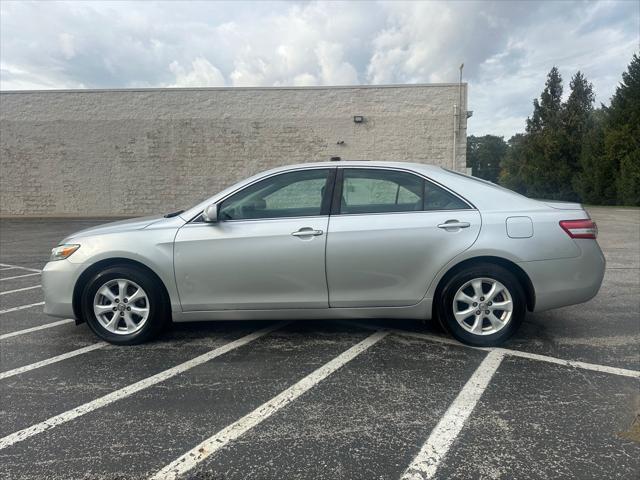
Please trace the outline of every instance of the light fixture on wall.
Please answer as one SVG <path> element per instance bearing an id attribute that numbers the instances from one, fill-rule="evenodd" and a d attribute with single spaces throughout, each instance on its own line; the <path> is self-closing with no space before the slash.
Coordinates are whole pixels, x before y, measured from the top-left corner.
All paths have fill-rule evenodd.
<path id="1" fill-rule="evenodd" d="M 363 123 L 364 121 L 364 117 L 360 115 L 357 115 L 353 117 L 354 124 L 355 123 Z"/>

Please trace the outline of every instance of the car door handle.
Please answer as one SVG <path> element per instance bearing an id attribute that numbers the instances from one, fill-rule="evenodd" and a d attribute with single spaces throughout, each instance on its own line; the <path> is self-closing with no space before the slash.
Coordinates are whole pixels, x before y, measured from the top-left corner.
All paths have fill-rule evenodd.
<path id="1" fill-rule="evenodd" d="M 466 222 L 459 222 L 456 220 L 450 220 L 442 224 L 437 225 L 438 228 L 445 229 L 463 228 L 467 228 L 470 227 L 470 223 Z"/>
<path id="2" fill-rule="evenodd" d="M 317 230 L 307 227 L 303 228 L 302 228 L 297 231 L 291 233 L 292 236 L 300 237 L 305 236 L 318 236 L 324 234 L 323 230 Z"/>

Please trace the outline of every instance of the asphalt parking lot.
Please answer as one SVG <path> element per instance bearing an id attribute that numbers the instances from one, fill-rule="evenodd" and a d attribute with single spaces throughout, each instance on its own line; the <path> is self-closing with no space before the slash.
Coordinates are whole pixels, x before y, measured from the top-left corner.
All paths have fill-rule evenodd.
<path id="1" fill-rule="evenodd" d="M 86 326 L 43 315 L 39 273 L 51 248 L 68 233 L 105 220 L 0 220 L 0 477 L 10 479 L 123 479 L 127 478 L 244 479 L 535 479 L 540 478 L 637 479 L 640 473 L 640 209 L 593 208 L 589 211 L 600 227 L 599 241 L 607 258 L 607 271 L 601 292 L 589 303 L 528 316 L 518 335 L 501 349 L 482 350 L 465 347 L 443 335 L 435 325 L 394 321 L 310 322 L 215 322 L 177 325 L 157 341 L 136 347 L 115 347 L 99 342 Z"/>

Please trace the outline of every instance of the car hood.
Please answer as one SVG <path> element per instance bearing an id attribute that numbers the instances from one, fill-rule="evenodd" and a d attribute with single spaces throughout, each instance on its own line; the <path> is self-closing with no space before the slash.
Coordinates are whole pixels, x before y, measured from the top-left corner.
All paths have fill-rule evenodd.
<path id="1" fill-rule="evenodd" d="M 163 215 L 156 215 L 154 216 L 141 217 L 118 221 L 111 222 L 82 230 L 74 233 L 65 238 L 61 243 L 69 243 L 70 240 L 76 239 L 82 237 L 137 230 L 143 229 L 154 223 L 163 219 Z"/>

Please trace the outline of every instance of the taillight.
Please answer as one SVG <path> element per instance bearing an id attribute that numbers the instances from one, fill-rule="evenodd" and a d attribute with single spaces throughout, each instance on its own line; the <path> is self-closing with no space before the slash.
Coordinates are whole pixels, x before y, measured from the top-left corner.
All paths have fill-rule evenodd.
<path id="1" fill-rule="evenodd" d="M 596 223 L 589 219 L 583 219 L 579 220 L 564 220 L 559 222 L 561 227 L 571 238 L 582 239 L 596 239 L 598 231 Z"/>

